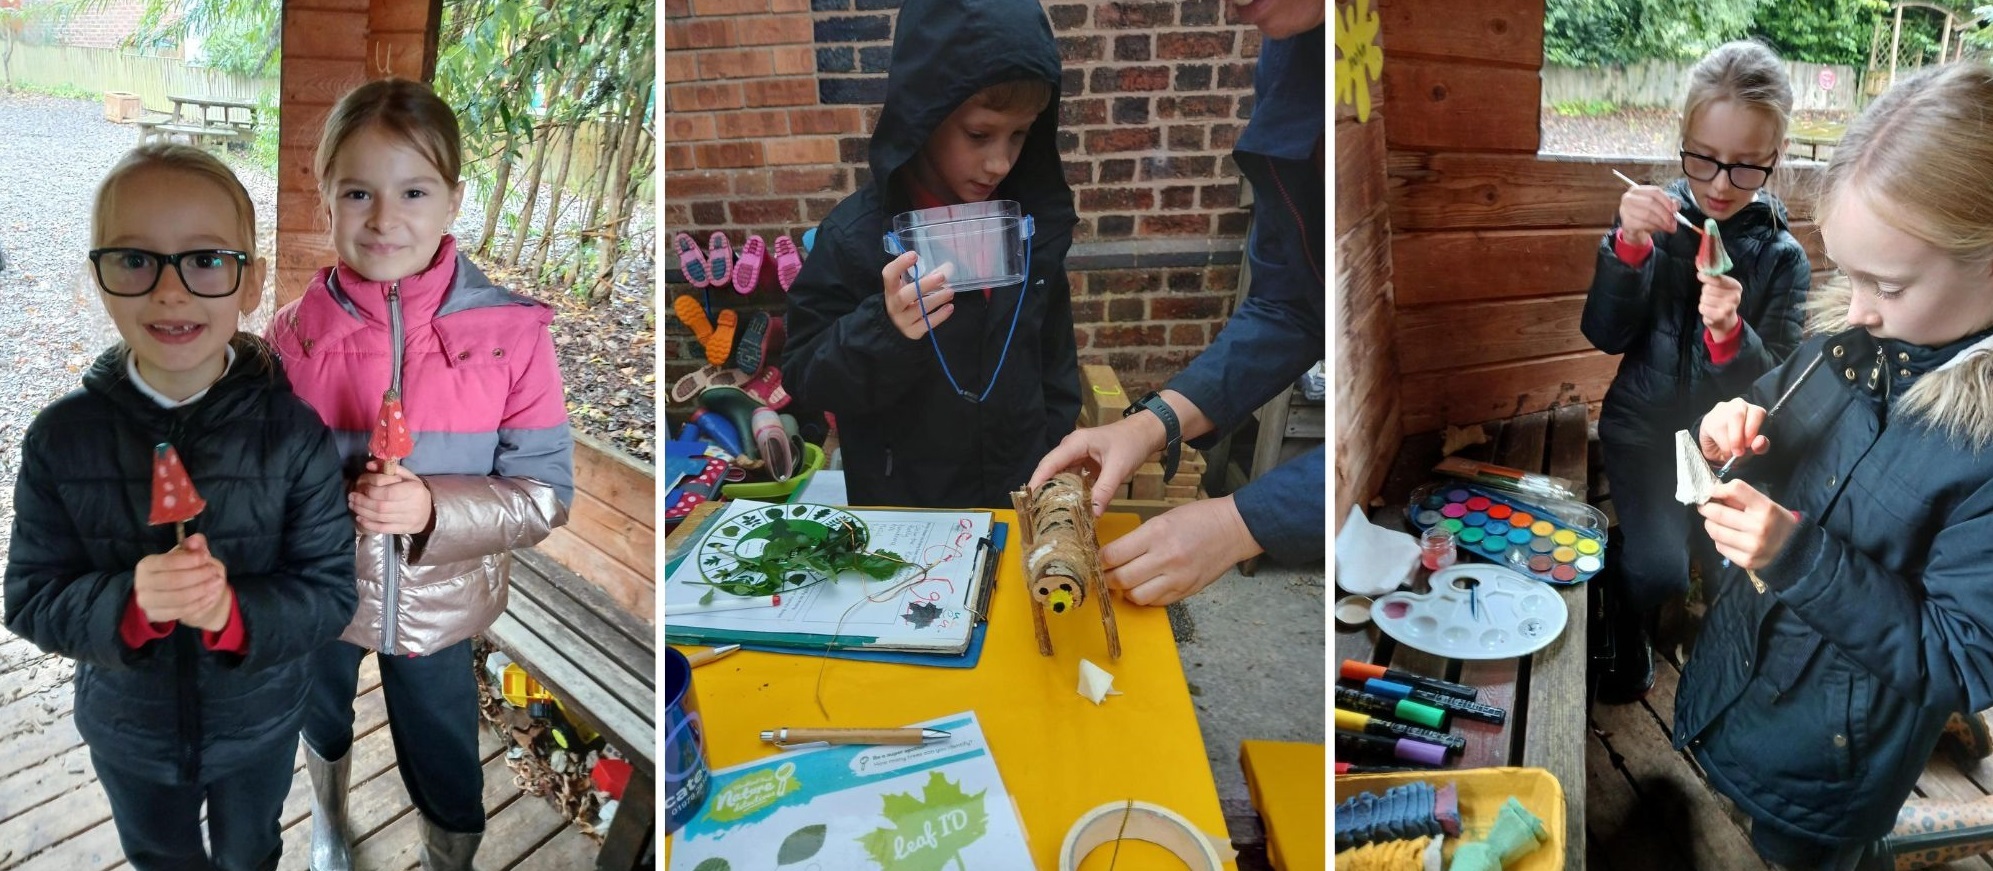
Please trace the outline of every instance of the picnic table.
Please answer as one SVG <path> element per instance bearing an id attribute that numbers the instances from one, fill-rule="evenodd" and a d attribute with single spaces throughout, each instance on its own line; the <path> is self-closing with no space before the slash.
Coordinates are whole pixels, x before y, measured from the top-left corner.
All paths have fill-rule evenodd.
<path id="1" fill-rule="evenodd" d="M 1116 615 L 1124 655 L 1111 660 L 1094 604 L 1050 621 L 1055 656 L 1040 656 L 1032 627 L 1015 511 L 993 512 L 1011 530 L 999 569 L 983 653 L 976 668 L 955 669 L 743 651 L 695 669 L 692 690 L 699 702 L 709 764 L 717 770 L 781 752 L 759 740 L 758 731 L 772 728 L 897 726 L 974 710 L 1000 773 L 1021 817 L 1036 867 L 1056 870 L 1063 837 L 1083 814 L 1104 803 L 1134 799 L 1172 808 L 1221 844 L 1228 836 L 1192 701 L 1165 610 L 1117 602 Z M 1110 671 L 1121 694 L 1097 706 L 1076 692 L 1082 657 Z M 1118 864 L 1125 868 L 1180 867 L 1169 854 L 1151 844 L 1129 841 L 1121 844 Z M 1118 511 L 1101 517 L 1096 528 L 1105 543 L 1133 531 L 1140 517 Z M 1083 868 L 1107 868 L 1110 849 L 1104 845 Z M 679 537 L 699 525 L 690 518 L 670 540 L 671 551 L 686 545 Z M 819 672 L 827 718 L 818 709 Z"/>
<path id="2" fill-rule="evenodd" d="M 168 95 L 174 106 L 170 112 L 155 111 L 153 116 L 137 121 L 140 145 L 157 138 L 169 139 L 182 135 L 197 146 L 209 139 L 246 142 L 255 139 L 258 122 L 258 106 L 252 103 L 216 98 L 180 95 Z"/>
<path id="3" fill-rule="evenodd" d="M 1451 660 L 1411 648 L 1381 634 L 1372 623 L 1353 630 L 1338 624 L 1334 644 L 1335 660 L 1353 659 L 1478 687 L 1478 700 L 1510 711 L 1501 727 L 1456 717 L 1451 730 L 1467 742 L 1452 768 L 1524 766 L 1544 768 L 1556 777 L 1565 793 L 1566 868 L 1585 868 L 1585 740 L 1587 733 L 1588 598 L 1584 583 L 1554 587 L 1569 612 L 1565 630 L 1548 646 L 1527 657 L 1490 660 Z M 1490 442 L 1466 448 L 1457 454 L 1527 471 L 1539 471 L 1580 483 L 1587 482 L 1588 444 L 1586 406 L 1570 405 L 1483 425 Z M 1410 435 L 1404 442 L 1382 488 L 1382 505 L 1370 511 L 1370 521 L 1386 528 L 1412 530 L 1404 516 L 1409 494 L 1416 485 L 1441 478 L 1430 470 L 1441 460 L 1442 433 Z M 1415 589 L 1424 590 L 1428 572 L 1421 567 L 1415 576 Z M 1463 553 L 1461 565 L 1475 561 Z"/>
<path id="4" fill-rule="evenodd" d="M 1819 151 L 1822 146 L 1827 147 L 1831 157 L 1831 150 L 1840 140 L 1845 132 L 1845 124 L 1840 122 L 1820 121 L 1797 121 L 1792 124 L 1788 137 L 1792 144 L 1791 153 L 1796 158 L 1801 147 L 1807 148 L 1808 159 L 1819 159 Z"/>

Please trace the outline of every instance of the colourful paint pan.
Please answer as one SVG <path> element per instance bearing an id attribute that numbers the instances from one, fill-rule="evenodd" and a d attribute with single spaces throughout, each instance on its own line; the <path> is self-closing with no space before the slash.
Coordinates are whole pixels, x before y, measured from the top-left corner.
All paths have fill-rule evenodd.
<path id="1" fill-rule="evenodd" d="M 1455 531 L 1463 555 L 1501 564 L 1527 577 L 1556 585 L 1587 581 L 1605 567 L 1605 518 L 1596 508 L 1576 502 L 1528 500 L 1514 493 L 1480 485 L 1429 484 L 1413 492 L 1411 522 L 1421 531 L 1436 525 Z"/>

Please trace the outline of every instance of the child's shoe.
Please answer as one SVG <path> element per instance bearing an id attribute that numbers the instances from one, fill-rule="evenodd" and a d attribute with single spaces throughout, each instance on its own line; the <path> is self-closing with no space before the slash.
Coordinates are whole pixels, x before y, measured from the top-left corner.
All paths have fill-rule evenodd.
<path id="1" fill-rule="evenodd" d="M 741 386 L 749 381 L 749 374 L 735 369 L 706 365 L 680 378 L 670 387 L 669 396 L 672 402 L 683 403 L 692 401 L 705 388 L 713 386 Z"/>
<path id="2" fill-rule="evenodd" d="M 713 326 L 700 303 L 688 294 L 681 294 L 673 300 L 673 310 L 679 320 L 691 330 L 695 338 L 703 347 L 707 345 L 713 330 Z"/>
<path id="3" fill-rule="evenodd" d="M 730 241 L 723 231 L 715 231 L 710 237 L 708 247 L 708 261 L 710 269 L 710 287 L 726 287 L 732 279 L 733 257 Z"/>
<path id="4" fill-rule="evenodd" d="M 790 403 L 791 398 L 781 384 L 781 373 L 778 367 L 771 365 L 766 365 L 748 381 L 738 387 L 762 404 L 772 409 L 780 410 Z M 778 325 L 781 321 L 776 319 Z"/>
<path id="5" fill-rule="evenodd" d="M 692 237 L 684 232 L 677 232 L 672 239 L 677 250 L 682 273 L 687 281 L 695 287 L 708 286 L 710 273 L 706 256 Z"/>
<path id="6" fill-rule="evenodd" d="M 776 273 L 779 285 L 784 292 L 789 291 L 802 267 L 803 259 L 790 237 L 785 233 L 775 237 L 773 244 L 773 257 L 776 267 Z"/>
<path id="7" fill-rule="evenodd" d="M 744 244 L 734 268 L 732 283 L 734 290 L 741 295 L 747 295 L 755 290 L 764 272 L 763 266 L 766 259 L 765 241 L 758 235 L 750 235 Z"/>
<path id="8" fill-rule="evenodd" d="M 706 357 L 710 365 L 724 366 L 732 353 L 738 324 L 738 313 L 731 309 L 725 309 L 720 312 L 713 327 L 710 338 L 705 345 Z"/>
<path id="9" fill-rule="evenodd" d="M 1989 729 L 1984 714 L 1953 712 L 1940 735 L 1939 746 L 1950 752 L 1959 763 L 1967 767 L 1993 754 L 1993 737 L 1989 737 Z"/>

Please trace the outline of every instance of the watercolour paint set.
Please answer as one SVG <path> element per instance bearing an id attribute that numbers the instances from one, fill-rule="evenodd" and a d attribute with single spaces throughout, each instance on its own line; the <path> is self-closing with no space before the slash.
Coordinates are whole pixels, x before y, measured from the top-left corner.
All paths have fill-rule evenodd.
<path id="1" fill-rule="evenodd" d="M 1582 503 L 1546 500 L 1533 502 L 1493 488 L 1454 482 L 1426 484 L 1412 493 L 1408 518 L 1420 532 L 1437 527 L 1454 533 L 1458 552 L 1509 567 L 1527 577 L 1553 584 L 1573 584 L 1589 580 L 1603 568 L 1606 557 L 1606 519 L 1597 509 Z"/>

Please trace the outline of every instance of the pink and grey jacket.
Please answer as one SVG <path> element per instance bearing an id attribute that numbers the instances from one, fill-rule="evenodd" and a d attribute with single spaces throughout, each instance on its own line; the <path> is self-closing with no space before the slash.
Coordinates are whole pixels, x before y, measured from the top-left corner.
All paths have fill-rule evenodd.
<path id="1" fill-rule="evenodd" d="M 365 467 L 368 441 L 384 392 L 399 387 L 414 448 L 401 464 L 421 476 L 433 496 L 432 530 L 418 535 L 356 534 L 359 607 L 340 639 L 391 654 L 429 654 L 481 632 L 505 609 L 511 550 L 534 545 L 565 522 L 573 493 L 572 443 L 559 370 L 550 334 L 551 308 L 497 287 L 445 237 L 429 267 L 397 282 L 372 282 L 343 265 L 319 270 L 304 295 L 278 311 L 267 331 L 298 395 L 311 405 L 330 428 L 350 475 Z"/>

